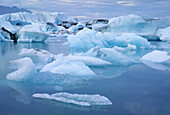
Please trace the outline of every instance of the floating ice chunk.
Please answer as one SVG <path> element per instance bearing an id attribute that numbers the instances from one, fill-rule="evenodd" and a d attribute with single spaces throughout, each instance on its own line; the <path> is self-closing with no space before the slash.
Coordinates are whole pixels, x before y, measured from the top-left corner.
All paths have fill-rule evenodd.
<path id="1" fill-rule="evenodd" d="M 156 32 L 159 28 L 164 28 L 169 26 L 170 24 L 170 20 L 168 18 L 158 19 L 144 20 L 142 17 L 132 14 L 131 15 L 123 16 L 118 17 L 110 19 L 109 22 L 109 26 L 106 31 L 109 32 L 111 32 L 117 35 L 121 35 L 123 33 L 134 33 L 138 35 L 144 36 L 148 39 L 150 39 L 149 37 L 146 36 L 152 36 L 154 37 Z M 155 40 L 157 39 L 155 36 Z M 151 40 L 152 39 L 153 39 L 152 37 Z"/>
<path id="2" fill-rule="evenodd" d="M 80 61 L 71 61 L 66 59 L 62 59 L 62 56 L 61 59 L 57 58 L 56 60 L 51 63 L 47 64 L 41 71 L 42 72 L 48 72 L 62 74 L 68 74 L 74 76 L 94 76 L 95 74 L 91 69 L 82 62 Z"/>
<path id="3" fill-rule="evenodd" d="M 123 33 L 135 33 L 141 35 L 141 34 L 144 35 L 151 34 L 151 35 L 155 32 L 155 28 L 148 24 L 146 22 L 143 18 L 136 15 L 128 15 L 126 16 L 122 16 L 110 19 L 109 22 L 109 26 L 107 30 L 109 32 L 111 32 L 117 35 L 121 35 Z"/>
<path id="4" fill-rule="evenodd" d="M 164 51 L 161 51 L 155 50 L 143 56 L 140 60 L 142 61 L 146 61 L 156 63 L 170 63 L 170 55 L 168 55 L 168 53 Z"/>
<path id="5" fill-rule="evenodd" d="M 41 24 L 34 24 L 30 25 L 27 25 L 22 28 L 17 32 L 18 42 L 43 42 L 50 36 L 44 32 L 46 32 L 46 26 Z"/>
<path id="6" fill-rule="evenodd" d="M 157 32 L 157 36 L 163 41 L 170 41 L 170 27 L 168 27 L 164 29 L 159 29 Z"/>
<path id="7" fill-rule="evenodd" d="M 89 49 L 96 46 L 105 47 L 107 44 L 103 38 L 100 38 L 96 37 L 97 32 L 96 31 L 85 28 L 79 32 L 75 35 L 69 35 L 67 39 L 68 39 L 68 46 L 72 48 L 79 49 Z"/>
<path id="8" fill-rule="evenodd" d="M 110 65 L 111 63 L 98 58 L 87 56 L 80 56 L 71 55 L 67 56 L 64 58 L 72 61 L 77 61 L 75 60 L 80 61 L 81 61 L 87 65 L 90 66 L 97 66 Z"/>
<path id="9" fill-rule="evenodd" d="M 31 49 L 23 48 L 19 54 L 19 55 L 23 57 L 27 57 L 31 58 L 34 63 L 35 64 L 39 67 L 38 68 L 42 69 L 42 67 L 48 63 L 52 62 L 54 58 L 54 55 L 49 52 L 45 50 L 35 49 Z"/>
<path id="10" fill-rule="evenodd" d="M 128 47 L 129 44 L 137 46 L 135 47 L 137 48 L 150 48 L 150 44 L 146 39 L 136 35 L 137 34 L 129 33 L 123 33 L 122 36 L 120 36 L 115 40 L 114 45 L 121 47 Z"/>
<path id="11" fill-rule="evenodd" d="M 107 97 L 98 95 L 98 94 L 93 95 L 81 94 L 72 94 L 64 92 L 60 93 L 56 93 L 51 95 L 47 94 L 42 94 L 38 93 L 33 95 L 33 97 L 38 98 L 48 99 L 53 100 L 60 101 L 65 103 L 74 104 L 81 106 L 87 106 L 102 105 L 112 105 L 112 103 Z"/>
<path id="12" fill-rule="evenodd" d="M 115 45 L 121 47 L 128 47 L 129 44 L 134 45 L 139 49 L 140 48 L 150 48 L 150 44 L 145 38 L 135 35 L 137 34 L 129 33 L 125 33 L 120 36 L 116 36 L 111 33 L 104 33 L 104 34 L 100 32 L 96 32 L 96 31 L 85 28 L 86 29 L 84 29 L 76 34 L 77 35 L 72 35 L 68 36 L 68 43 L 67 43 L 69 47 L 76 49 L 84 49 L 89 50 L 90 48 L 98 46 L 104 48 L 109 48 L 115 46 Z"/>
<path id="13" fill-rule="evenodd" d="M 12 61 L 11 60 L 11 64 L 18 67 L 18 70 L 15 71 L 11 73 L 7 74 L 6 78 L 9 80 L 22 81 L 24 81 L 32 78 L 34 74 L 38 73 L 37 72 L 36 66 L 33 64 L 31 59 L 27 57 L 24 58 Z"/>

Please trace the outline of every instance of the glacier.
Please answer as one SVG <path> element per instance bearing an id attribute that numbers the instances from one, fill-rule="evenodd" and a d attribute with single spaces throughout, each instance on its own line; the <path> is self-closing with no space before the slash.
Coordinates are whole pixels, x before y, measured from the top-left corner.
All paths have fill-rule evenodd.
<path id="1" fill-rule="evenodd" d="M 20 81 L 25 81 L 30 79 L 37 73 L 37 69 L 36 67 L 30 58 L 26 57 L 21 59 L 15 60 L 10 62 L 12 65 L 17 66 L 18 70 L 15 71 L 11 73 L 7 74 L 6 78 L 9 80 Z"/>
<path id="2" fill-rule="evenodd" d="M 52 95 L 48 94 L 43 93 L 45 94 L 37 93 L 33 94 L 33 97 L 36 98 L 48 99 L 62 102 L 66 103 L 73 104 L 81 106 L 92 106 L 101 105 L 99 106 L 104 105 L 112 105 L 112 103 L 107 97 L 99 95 L 99 94 L 92 95 L 84 94 L 73 94 L 64 92 L 60 92 L 61 93 L 50 94 Z"/>

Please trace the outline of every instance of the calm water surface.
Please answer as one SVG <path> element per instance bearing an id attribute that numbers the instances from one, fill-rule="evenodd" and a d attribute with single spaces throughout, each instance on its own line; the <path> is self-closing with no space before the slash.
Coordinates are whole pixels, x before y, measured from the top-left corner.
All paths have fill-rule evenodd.
<path id="1" fill-rule="evenodd" d="M 6 80 L 6 75 L 14 70 L 10 65 L 9 61 L 20 58 L 18 55 L 17 55 L 22 48 L 33 48 L 44 49 L 54 54 L 64 53 L 66 56 L 68 53 L 68 48 L 60 43 L 19 43 L 15 45 L 12 43 L 0 43 L 0 115 L 170 115 L 170 71 L 165 70 L 163 71 L 154 69 L 148 66 L 141 63 L 129 66 L 113 67 L 114 66 L 96 68 L 94 67 L 90 68 L 97 74 L 96 78 L 90 80 L 84 84 L 80 86 L 72 88 L 64 88 L 56 86 L 50 86 L 44 85 L 37 86 L 37 85 L 24 82 L 18 82 L 10 81 Z M 33 93 L 51 93 L 64 92 L 86 94 L 99 94 L 107 97 L 114 103 L 110 106 L 100 106 L 84 107 L 43 99 L 36 99 L 32 97 Z M 167 50 L 170 54 L 170 44 L 166 43 L 159 43 L 153 42 L 152 44 L 156 45 L 161 50 Z M 133 57 L 138 58 L 149 51 L 135 52 Z"/>

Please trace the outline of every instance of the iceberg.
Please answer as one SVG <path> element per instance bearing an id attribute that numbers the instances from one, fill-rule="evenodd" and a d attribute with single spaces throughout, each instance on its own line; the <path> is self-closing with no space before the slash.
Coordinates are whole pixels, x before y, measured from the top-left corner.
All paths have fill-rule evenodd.
<path id="1" fill-rule="evenodd" d="M 48 72 L 60 74 L 68 74 L 74 76 L 94 76 L 95 74 L 92 70 L 81 61 L 71 61 L 67 59 L 63 59 L 62 57 L 60 58 L 58 58 L 54 61 L 44 66 L 44 68 L 39 72 Z"/>
<path id="2" fill-rule="evenodd" d="M 115 36 L 114 34 L 110 33 L 103 33 L 92 30 L 86 28 L 84 29 L 76 34 L 77 35 L 69 35 L 67 39 L 68 39 L 67 45 L 71 48 L 76 49 L 84 49 L 88 50 L 94 47 L 98 46 L 102 48 L 110 48 L 116 45 L 116 46 L 123 47 L 128 47 L 129 44 L 134 45 L 139 49 L 142 48 L 150 48 L 150 43 L 144 38 L 137 35 L 133 33 L 124 33 L 120 36 Z"/>
<path id="3" fill-rule="evenodd" d="M 162 41 L 170 41 L 170 27 L 166 27 L 168 28 L 160 29 L 158 30 L 156 34 L 157 34 L 157 35 L 160 39 Z"/>
<path id="4" fill-rule="evenodd" d="M 36 66 L 35 66 L 30 58 L 26 57 L 21 59 L 15 60 L 10 62 L 12 65 L 17 66 L 18 70 L 15 71 L 11 73 L 7 74 L 6 78 L 9 80 L 20 81 L 25 81 L 31 79 L 37 72 Z"/>
<path id="5" fill-rule="evenodd" d="M 31 58 L 34 64 L 36 64 L 36 65 L 39 69 L 43 69 L 41 68 L 46 65 L 48 63 L 52 62 L 54 59 L 54 55 L 47 51 L 46 50 L 34 49 L 30 48 L 32 49 L 23 48 L 18 55 L 23 57 L 27 57 Z"/>
<path id="6" fill-rule="evenodd" d="M 169 18 L 156 19 L 150 20 L 146 20 L 139 16 L 134 14 L 130 14 L 132 15 L 122 16 L 110 19 L 109 21 L 109 25 L 106 31 L 109 32 L 114 33 L 116 35 L 121 35 L 123 33 L 134 33 L 140 36 L 145 36 L 145 38 L 153 40 L 157 40 L 157 37 L 155 37 L 156 31 L 161 28 L 164 28 L 170 26 L 170 22 Z"/>
<path id="7" fill-rule="evenodd" d="M 104 39 L 97 38 L 96 36 L 97 32 L 96 31 L 85 28 L 84 29 L 80 31 L 75 35 L 69 35 L 67 39 L 68 41 L 67 45 L 71 48 L 76 49 L 89 49 L 96 46 L 104 47 L 106 47 L 104 46 L 108 44 L 104 41 Z"/>
<path id="8" fill-rule="evenodd" d="M 142 48 L 150 48 L 150 43 L 144 38 L 137 35 L 133 33 L 124 33 L 116 39 L 114 43 L 114 45 L 121 47 L 128 47 L 129 44 L 134 45 L 139 49 Z"/>
<path id="9" fill-rule="evenodd" d="M 143 61 L 157 63 L 170 63 L 170 55 L 167 55 L 169 54 L 165 51 L 164 51 L 155 50 L 143 56 L 140 60 Z"/>
<path id="10" fill-rule="evenodd" d="M 46 32 L 46 26 L 41 24 L 34 24 L 30 25 L 27 25 L 22 28 L 18 31 L 16 35 L 18 39 L 18 42 L 44 42 L 49 36 Z"/>
<path id="11" fill-rule="evenodd" d="M 99 95 L 99 94 L 92 95 L 84 94 L 72 94 L 64 92 L 60 92 L 62 93 L 56 93 L 51 95 L 47 94 L 41 94 L 39 93 L 33 94 L 34 99 L 35 98 L 40 98 L 53 100 L 62 102 L 66 103 L 73 104 L 81 106 L 90 106 L 101 105 L 99 106 L 104 105 L 112 105 L 112 103 L 107 97 Z"/>

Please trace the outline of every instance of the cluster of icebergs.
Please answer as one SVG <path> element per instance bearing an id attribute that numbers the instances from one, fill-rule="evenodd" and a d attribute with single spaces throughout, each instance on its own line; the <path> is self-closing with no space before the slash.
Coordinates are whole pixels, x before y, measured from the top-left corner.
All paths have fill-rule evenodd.
<path id="1" fill-rule="evenodd" d="M 10 32 L 15 33 L 17 37 L 19 42 L 44 42 L 48 37 L 62 35 L 78 34 L 78 35 L 75 36 L 79 37 L 81 34 L 88 39 L 88 41 L 85 42 L 94 42 L 93 46 L 94 45 L 98 45 L 103 46 L 109 45 L 104 43 L 104 41 L 110 40 L 110 37 L 121 39 L 126 39 L 126 36 L 133 38 L 141 38 L 149 40 L 155 40 L 170 41 L 170 32 L 169 34 L 170 26 L 170 18 L 168 17 L 163 18 L 159 19 L 143 19 L 142 17 L 135 15 L 120 16 L 120 17 L 113 18 L 109 20 L 95 20 L 91 22 L 79 22 L 78 19 L 74 18 L 68 18 L 62 13 L 36 13 L 18 12 L 20 13 L 16 13 L 1 15 L 0 18 L 0 27 L 3 27 L 10 31 Z M 1 41 L 10 41 L 10 36 L 6 33 L 1 30 L 0 33 L 0 37 Z M 77 33 L 78 32 L 82 30 L 84 28 L 85 28 L 84 32 L 88 33 L 91 35 L 84 35 L 83 32 Z M 74 42 L 73 36 L 68 38 L 70 43 Z M 100 40 L 97 44 L 95 41 L 95 39 L 100 39 Z M 93 41 L 89 40 L 91 36 Z M 90 43 L 88 47 L 92 47 Z M 87 28 L 91 28 L 88 31 Z M 75 41 L 77 42 L 81 39 L 77 40 Z M 105 40 L 103 39 L 106 38 Z M 84 44 L 79 44 L 82 45 Z"/>
<path id="2" fill-rule="evenodd" d="M 78 20 L 73 18 L 66 18 L 63 14 L 59 13 L 50 13 L 46 14 L 40 13 L 16 13 L 12 14 L 0 15 L 0 26 L 5 28 L 12 32 L 15 32 L 19 42 L 43 42 L 49 38 L 47 37 L 68 34 L 67 41 L 65 44 L 69 47 L 69 49 L 77 52 L 72 52 L 68 55 L 59 54 L 55 55 L 45 50 L 37 49 L 22 49 L 19 55 L 21 59 L 11 61 L 11 64 L 16 67 L 16 71 L 10 73 L 5 77 L 9 80 L 20 81 L 27 81 L 36 84 L 53 84 L 59 86 L 68 86 L 82 83 L 97 76 L 96 71 L 95 73 L 94 68 L 103 67 L 126 67 L 133 64 L 138 63 L 143 63 L 155 69 L 160 70 L 170 70 L 168 66 L 170 63 L 170 56 L 168 52 L 156 50 L 152 51 L 137 58 L 133 58 L 133 56 L 127 53 L 132 53 L 137 51 L 149 49 L 149 52 L 154 47 L 150 44 L 149 40 L 155 40 L 170 41 L 170 19 L 168 18 L 147 20 L 136 15 L 120 16 L 122 17 L 113 18 L 108 21 L 105 20 L 95 21 L 90 25 L 89 22 L 87 23 L 78 22 Z M 97 95 L 85 95 L 79 94 L 59 93 L 50 95 L 48 94 L 34 94 L 33 97 L 39 98 L 43 98 L 55 100 L 67 103 L 75 104 L 83 106 L 100 105 L 108 105 L 112 104 L 110 100 L 103 96 Z M 0 33 L 0 37 L 1 41 L 10 41 L 10 36 L 6 33 L 1 30 Z M 124 69 L 120 71 L 117 69 L 113 72 L 117 73 L 114 75 L 119 75 L 125 71 Z"/>
<path id="3" fill-rule="evenodd" d="M 7 79 L 14 81 L 25 81 L 30 82 L 34 84 L 38 84 L 55 85 L 61 87 L 76 85 L 83 83 L 83 82 L 96 77 L 96 73 L 90 67 L 97 67 L 110 66 L 115 67 L 115 64 L 118 68 L 121 65 L 126 66 L 135 63 L 143 62 L 145 64 L 155 69 L 160 70 L 170 70 L 170 68 L 166 65 L 170 64 L 170 56 L 167 52 L 163 51 L 155 50 L 149 53 L 148 53 L 138 60 L 133 60 L 124 55 L 120 52 L 118 52 L 121 48 L 116 47 L 110 48 L 105 48 L 95 47 L 84 53 L 76 53 L 73 55 L 64 56 L 64 54 L 54 55 L 47 51 L 38 49 L 22 49 L 19 55 L 24 58 L 12 61 L 11 62 L 12 65 L 17 67 L 17 70 L 11 73 L 7 74 Z M 59 101 L 63 102 L 82 106 L 105 105 L 111 105 L 112 103 L 108 98 L 103 96 L 98 95 L 76 94 L 64 93 L 60 93 L 52 94 L 53 95 L 45 94 L 33 94 L 33 97 L 37 98 L 41 98 Z M 129 46 L 129 50 L 136 50 L 134 46 Z M 128 48 L 124 49 L 127 50 Z"/>
<path id="4" fill-rule="evenodd" d="M 42 74 L 40 73 L 49 74 L 49 77 L 54 76 L 52 77 L 57 77 L 57 75 L 67 75 L 87 80 L 97 75 L 89 68 L 94 67 L 115 66 L 127 66 L 133 64 L 142 62 L 147 64 L 151 63 L 158 64 L 170 64 L 170 56 L 167 52 L 155 50 L 145 55 L 140 59 L 133 59 L 125 55 L 118 51 L 120 49 L 114 47 L 112 48 L 106 48 L 94 47 L 84 53 L 83 52 L 79 53 L 72 54 L 65 56 L 62 54 L 54 55 L 47 51 L 38 49 L 27 49 L 25 48 L 20 51 L 19 55 L 24 58 L 22 58 L 17 60 L 11 61 L 11 64 L 17 67 L 19 69 L 7 75 L 7 79 L 12 80 L 19 81 L 23 81 L 27 80 L 32 81 L 36 81 L 35 78 Z M 133 46 L 128 46 L 131 47 Z"/>

